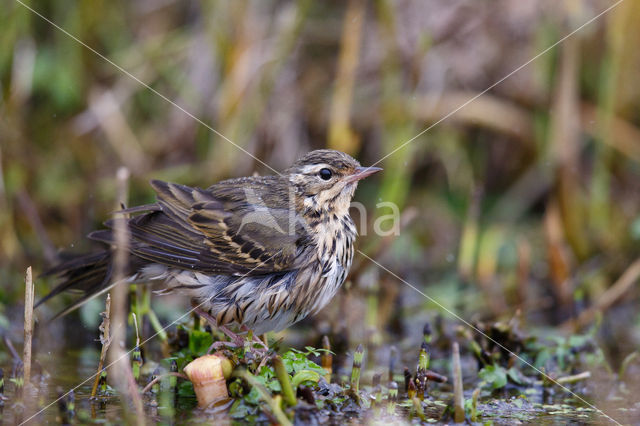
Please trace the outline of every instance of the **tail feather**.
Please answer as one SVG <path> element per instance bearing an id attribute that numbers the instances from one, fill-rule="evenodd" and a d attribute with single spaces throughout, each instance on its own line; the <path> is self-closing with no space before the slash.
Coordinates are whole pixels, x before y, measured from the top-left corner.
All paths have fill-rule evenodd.
<path id="1" fill-rule="evenodd" d="M 115 283 L 111 283 L 112 271 L 111 252 L 105 250 L 101 252 L 79 256 L 69 259 L 44 273 L 45 276 L 57 276 L 64 280 L 43 298 L 37 302 L 36 307 L 44 303 L 53 297 L 65 291 L 74 291 L 82 293 L 81 297 L 74 301 L 74 303 L 55 316 L 58 317 L 70 312 L 81 306 L 89 300 L 109 290 Z"/>

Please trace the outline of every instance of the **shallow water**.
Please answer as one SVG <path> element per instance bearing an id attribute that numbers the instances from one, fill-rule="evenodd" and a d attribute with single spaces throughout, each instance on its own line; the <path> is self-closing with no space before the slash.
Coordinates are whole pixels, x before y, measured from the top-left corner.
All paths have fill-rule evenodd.
<path id="1" fill-rule="evenodd" d="M 68 402 L 68 394 L 59 402 L 59 398 L 73 388 L 75 400 L 74 422 L 121 424 L 125 415 L 121 400 L 113 395 L 102 395 L 96 400 L 91 400 L 90 396 L 100 353 L 95 326 L 83 326 L 68 317 L 40 329 L 35 340 L 33 382 L 38 388 L 26 398 L 27 404 L 17 402 L 15 385 L 10 379 L 13 366 L 9 360 L 1 363 L 5 373 L 5 396 L 10 398 L 3 403 L 2 420 L 4 424 L 19 424 L 33 416 L 29 423 L 59 424 L 67 413 L 61 403 Z M 529 423 L 542 424 L 581 424 L 593 422 L 606 422 L 606 418 L 559 389 L 552 389 L 548 396 L 541 385 L 519 388 L 509 384 L 506 390 L 492 397 L 482 396 L 478 408 L 478 421 L 499 424 Z M 197 409 L 195 399 L 191 394 L 178 391 L 163 400 L 162 391 L 157 395 L 145 395 L 145 414 L 150 422 L 173 423 L 206 423 L 230 420 L 223 412 L 209 412 Z M 304 420 L 313 423 L 341 423 L 348 419 L 355 419 L 367 422 L 374 420 L 371 410 L 346 405 L 336 411 L 310 410 Z M 365 357 L 367 367 L 363 373 L 362 388 L 366 390 L 373 373 L 387 371 L 391 349 L 388 344 L 367 350 Z M 403 385 L 402 368 L 406 365 L 415 367 L 418 347 L 413 342 L 420 341 L 420 333 L 398 342 L 398 358 L 395 366 L 396 382 Z M 427 406 L 440 413 L 451 400 L 451 385 L 431 384 Z M 462 356 L 465 390 L 465 398 L 470 399 L 472 391 L 477 384 L 477 363 L 471 356 Z M 448 355 L 434 348 L 430 369 L 450 377 Z M 350 355 L 347 351 L 334 358 L 334 372 L 337 377 L 350 375 Z M 640 405 L 626 404 L 630 411 L 628 416 L 605 409 L 617 419 L 629 424 L 639 420 Z M 294 329 L 287 332 L 286 341 L 296 347 L 305 347 L 304 332 Z M 162 359 L 160 343 L 155 339 L 146 345 L 152 359 Z M 399 401 L 397 413 L 403 416 L 377 419 L 393 423 L 408 419 L 408 411 Z M 146 360 L 140 385 L 145 385 L 157 364 Z M 583 395 L 586 390 L 581 388 L 577 392 Z M 258 416 L 267 423 L 268 417 Z"/>
<path id="2" fill-rule="evenodd" d="M 73 388 L 75 399 L 75 417 L 73 421 L 109 424 L 120 424 L 125 414 L 120 399 L 114 396 L 101 396 L 96 400 L 90 400 L 90 394 L 99 353 L 97 349 L 89 349 L 68 351 L 64 357 L 37 357 L 45 373 L 34 377 L 33 383 L 38 383 L 38 389 L 29 394 L 29 403 L 23 407 L 15 401 L 15 386 L 11 382 L 7 384 L 5 395 L 10 398 L 4 405 L 2 419 L 5 424 L 19 424 L 30 418 L 29 423 L 61 423 L 65 414 L 57 400 L 61 395 L 66 402 L 68 397 L 65 393 Z M 541 404 L 543 397 L 541 388 L 530 388 L 527 392 L 526 399 L 516 396 L 519 392 L 513 389 L 505 394 L 499 399 L 489 399 L 478 404 L 479 422 L 491 421 L 497 424 L 531 423 L 552 425 L 559 424 L 580 424 L 606 420 L 592 409 L 583 407 L 565 398 L 566 394 L 558 393 L 552 398 L 554 403 Z M 170 405 L 175 405 L 175 412 L 167 412 L 158 401 L 162 396 L 145 397 L 145 412 L 149 421 L 167 423 L 181 422 L 200 423 L 229 420 L 224 411 L 216 413 L 197 409 L 195 398 L 177 394 Z M 371 420 L 371 414 L 364 411 L 349 411 L 344 412 L 341 420 L 340 413 L 318 413 L 314 417 L 318 423 L 325 421 L 332 423 L 339 423 L 347 418 L 352 419 L 362 417 Z M 451 394 L 446 391 L 437 391 L 438 385 L 431 385 L 435 388 L 430 397 L 442 402 L 429 402 L 426 406 L 445 406 Z M 467 392 L 464 397 L 471 398 L 471 392 Z M 5 371 L 11 371 L 11 366 L 5 366 Z M 398 410 L 403 411 L 399 405 Z"/>

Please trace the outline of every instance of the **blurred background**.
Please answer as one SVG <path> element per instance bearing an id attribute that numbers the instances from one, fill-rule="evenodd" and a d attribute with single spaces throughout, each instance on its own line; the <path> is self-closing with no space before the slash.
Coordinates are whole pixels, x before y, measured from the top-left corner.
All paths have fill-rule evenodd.
<path id="1" fill-rule="evenodd" d="M 31 264 L 39 274 L 54 262 L 62 250 L 80 252 L 93 248 L 83 236 L 106 220 L 115 208 L 115 172 L 124 165 L 131 172 L 129 205 L 151 202 L 155 196 L 147 183 L 152 178 L 205 187 L 221 179 L 271 171 L 211 130 L 210 127 L 279 171 L 310 149 L 328 147 L 345 151 L 369 166 L 383 157 L 384 172 L 362 183 L 355 199 L 368 207 L 368 223 L 359 223 L 358 248 L 468 321 L 508 320 L 518 314 L 523 328 L 574 332 L 598 324 L 598 337 L 612 366 L 640 345 L 640 293 L 636 284 L 640 271 L 640 120 L 640 2 L 626 0 L 522 68 L 525 63 L 612 5 L 613 1 L 454 0 L 446 1 L 150 1 L 30 1 L 31 7 L 113 62 L 116 67 L 16 2 L 5 0 L 0 11 L 0 324 L 12 339 L 21 340 L 24 269 Z M 324 333 L 341 334 L 346 340 L 397 344 L 405 339 L 420 339 L 424 322 L 444 313 L 440 307 L 357 254 L 349 283 L 325 312 L 285 336 L 313 343 Z M 79 332 L 75 316 L 52 325 L 47 333 L 94 344 L 101 300 L 91 314 L 83 313 L 85 332 Z M 372 232 L 375 220 L 392 211 L 375 205 L 386 200 L 398 204 L 401 214 L 400 236 L 381 237 Z M 163 321 L 185 311 L 188 301 L 158 301 L 157 308 Z M 45 318 L 65 305 L 64 297 L 47 305 L 38 314 Z M 37 280 L 36 299 L 44 295 L 54 282 L 46 277 Z M 62 337 L 51 346 L 70 344 Z M 427 128 L 418 138 L 394 151 Z"/>

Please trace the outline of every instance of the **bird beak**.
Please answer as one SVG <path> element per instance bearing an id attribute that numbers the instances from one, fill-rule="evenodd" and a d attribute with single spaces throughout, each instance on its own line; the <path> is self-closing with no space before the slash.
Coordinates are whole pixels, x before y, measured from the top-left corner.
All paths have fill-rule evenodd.
<path id="1" fill-rule="evenodd" d="M 352 175 L 347 176 L 345 179 L 347 183 L 351 183 L 356 182 L 384 169 L 376 167 L 357 167 Z"/>

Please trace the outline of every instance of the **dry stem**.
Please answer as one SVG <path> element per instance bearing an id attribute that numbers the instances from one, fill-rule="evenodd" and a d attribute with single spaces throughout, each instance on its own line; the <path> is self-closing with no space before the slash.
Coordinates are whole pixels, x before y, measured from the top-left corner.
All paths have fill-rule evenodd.
<path id="1" fill-rule="evenodd" d="M 129 233 L 125 220 L 115 220 L 114 280 L 117 284 L 112 289 L 113 297 L 111 315 L 113 344 L 108 353 L 111 367 L 109 375 L 126 406 L 132 401 L 136 414 L 136 420 L 138 424 L 144 424 L 144 413 L 143 404 L 134 379 L 129 358 L 125 350 L 128 283 L 125 276 L 128 261 Z M 129 171 L 123 167 L 117 171 L 118 206 L 124 205 L 127 197 L 127 190 Z"/>
<path id="2" fill-rule="evenodd" d="M 463 388 L 461 366 L 460 359 L 459 346 L 457 342 L 453 342 L 453 360 L 452 364 L 453 374 L 454 398 L 454 421 L 457 423 L 463 422 L 465 418 L 464 403 Z"/>
<path id="3" fill-rule="evenodd" d="M 31 368 L 32 344 L 33 330 L 33 314 L 34 292 L 34 286 L 32 278 L 32 268 L 28 267 L 26 271 L 25 284 L 26 284 L 25 293 L 25 308 L 24 331 L 24 344 L 23 353 L 24 375 L 24 380 L 25 386 L 29 384 L 30 380 Z"/>
<path id="4" fill-rule="evenodd" d="M 110 314 L 111 298 L 109 292 L 106 299 L 105 310 L 103 313 L 103 320 L 99 328 L 101 332 L 100 339 L 102 346 L 99 362 L 97 374 L 95 378 L 91 393 L 91 398 L 95 398 L 100 380 L 101 373 L 104 367 L 104 362 L 106 358 L 107 352 L 111 342 L 110 333 Z"/>

